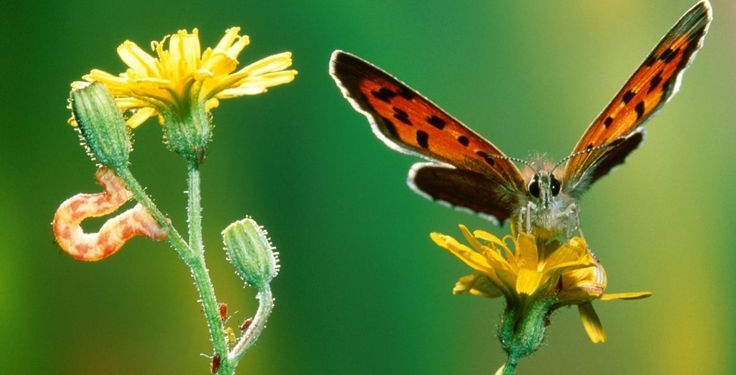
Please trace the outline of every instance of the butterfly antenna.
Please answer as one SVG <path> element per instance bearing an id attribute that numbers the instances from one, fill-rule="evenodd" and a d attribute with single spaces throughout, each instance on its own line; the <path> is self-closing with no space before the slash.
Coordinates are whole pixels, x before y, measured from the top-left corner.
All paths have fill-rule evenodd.
<path id="1" fill-rule="evenodd" d="M 495 155 L 491 154 L 489 156 L 495 159 L 509 160 L 515 162 L 522 164 L 526 166 L 531 165 L 531 162 L 528 161 L 520 158 L 506 156 L 504 155 Z"/>
<path id="2" fill-rule="evenodd" d="M 613 141 L 594 147 L 590 147 L 580 151 L 571 154 L 557 162 L 554 166 L 553 170 L 557 169 L 560 166 L 565 163 L 570 159 L 582 154 L 585 154 L 600 150 L 607 149 L 614 147 L 624 139 L 623 137 L 619 137 Z"/>

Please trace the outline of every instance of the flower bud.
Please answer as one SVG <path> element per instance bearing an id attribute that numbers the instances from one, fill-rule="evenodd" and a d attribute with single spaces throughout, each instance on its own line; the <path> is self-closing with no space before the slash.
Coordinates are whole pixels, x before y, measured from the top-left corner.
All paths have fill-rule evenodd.
<path id="1" fill-rule="evenodd" d="M 224 244 L 229 260 L 235 268 L 238 275 L 247 283 L 261 290 L 268 285 L 278 272 L 278 258 L 265 230 L 261 227 L 251 218 L 247 218 L 228 225 L 222 233 Z"/>
<path id="2" fill-rule="evenodd" d="M 74 118 L 84 146 L 91 157 L 103 165 L 113 169 L 117 169 L 126 165 L 129 157 L 129 153 L 132 148 L 127 128 L 120 112 L 112 96 L 103 84 L 94 83 L 84 88 L 72 90 L 70 100 Z"/>

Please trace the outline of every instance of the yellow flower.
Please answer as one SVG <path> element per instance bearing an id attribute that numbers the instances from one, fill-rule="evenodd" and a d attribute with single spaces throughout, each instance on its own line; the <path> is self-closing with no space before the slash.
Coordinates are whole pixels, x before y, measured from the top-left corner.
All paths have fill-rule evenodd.
<path id="1" fill-rule="evenodd" d="M 489 233 L 479 230 L 472 233 L 462 224 L 460 228 L 472 248 L 460 243 L 452 237 L 432 232 L 431 237 L 435 243 L 449 251 L 479 273 L 461 278 L 455 288 L 456 292 L 468 291 L 473 294 L 494 297 L 502 294 L 509 300 L 513 301 L 530 297 L 537 298 L 545 297 L 557 292 L 557 285 L 562 272 L 593 266 L 593 260 L 583 239 L 579 237 L 575 237 L 566 243 L 557 245 L 552 252 L 545 246 L 540 249 L 534 236 L 522 232 L 515 238 L 507 236 L 502 240 Z M 511 243 L 513 250 L 506 243 Z"/>
<path id="2" fill-rule="evenodd" d="M 206 113 L 218 106 L 220 100 L 246 95 L 253 95 L 265 92 L 270 87 L 291 82 L 298 73 L 294 70 L 286 70 L 292 63 L 290 52 L 284 52 L 264 58 L 236 71 L 238 54 L 250 43 L 247 35 L 239 35 L 240 27 L 232 27 L 226 31 L 224 36 L 216 46 L 201 51 L 197 28 L 190 33 L 185 30 L 166 36 L 159 42 L 152 42 L 151 46 L 157 57 L 151 56 L 134 42 L 126 41 L 118 47 L 117 52 L 129 69 L 117 76 L 101 70 L 95 69 L 83 77 L 84 81 L 75 81 L 71 87 L 75 89 L 96 81 L 106 84 L 122 112 L 129 114 L 126 122 L 133 129 L 152 116 L 157 116 L 163 125 L 166 115 L 188 113 L 193 106 L 203 106 Z"/>
<path id="3" fill-rule="evenodd" d="M 604 293 L 607 282 L 605 270 L 589 249 L 585 240 L 580 237 L 574 237 L 563 243 L 556 241 L 540 241 L 531 234 L 519 233 L 516 237 L 508 236 L 501 239 L 489 233 L 478 230 L 472 233 L 462 224 L 460 229 L 467 241 L 473 247 L 466 246 L 449 236 L 432 232 L 431 237 L 436 244 L 452 253 L 477 272 L 461 277 L 453 288 L 453 293 L 458 294 L 466 293 L 493 298 L 503 295 L 509 304 L 522 311 L 526 305 L 549 298 L 554 298 L 554 302 L 550 307 L 549 313 L 562 306 L 574 304 L 578 306 L 585 330 L 593 342 L 605 342 L 605 334 L 591 302 L 596 299 L 602 300 L 643 298 L 652 294 L 648 292 L 609 294 Z"/>

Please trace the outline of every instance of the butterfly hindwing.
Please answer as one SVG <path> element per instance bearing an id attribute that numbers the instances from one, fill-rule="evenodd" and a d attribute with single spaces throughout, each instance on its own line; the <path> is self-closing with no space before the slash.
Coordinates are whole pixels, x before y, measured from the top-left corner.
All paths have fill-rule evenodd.
<path id="1" fill-rule="evenodd" d="M 595 159 L 593 164 L 588 167 L 586 174 L 586 183 L 577 185 L 578 189 L 572 189 L 567 193 L 576 198 L 579 198 L 585 190 L 599 179 L 607 174 L 614 168 L 623 163 L 629 154 L 639 147 L 645 137 L 646 132 L 644 128 L 639 128 L 627 136 L 617 138 L 611 143 L 611 147 L 604 153 Z"/>
<path id="2" fill-rule="evenodd" d="M 409 184 L 415 191 L 436 201 L 445 202 L 454 207 L 466 208 L 473 212 L 490 219 L 497 224 L 502 224 L 513 214 L 514 208 L 518 205 L 517 194 L 511 191 L 506 191 L 501 187 L 494 189 L 495 183 L 482 173 L 461 169 L 442 166 L 432 163 L 417 163 L 412 166 L 409 176 Z"/>
<path id="3" fill-rule="evenodd" d="M 707 1 L 701 1 L 687 12 L 681 18 L 662 39 L 611 102 L 588 128 L 573 150 L 566 164 L 563 189 L 573 195 L 578 196 L 588 188 L 592 182 L 608 172 L 611 168 L 623 162 L 624 158 L 637 147 L 631 147 L 641 142 L 641 137 L 635 134 L 648 118 L 658 110 L 677 92 L 682 74 L 694 57 L 695 53 L 701 47 L 711 19 L 711 10 Z M 622 145 L 623 149 L 617 150 Z"/>

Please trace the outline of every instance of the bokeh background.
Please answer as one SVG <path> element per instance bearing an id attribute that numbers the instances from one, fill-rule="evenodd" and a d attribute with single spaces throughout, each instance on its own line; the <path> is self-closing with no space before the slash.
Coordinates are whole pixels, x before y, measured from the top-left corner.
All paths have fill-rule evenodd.
<path id="1" fill-rule="evenodd" d="M 494 333 L 503 302 L 449 293 L 456 278 L 468 272 L 465 266 L 429 241 L 430 230 L 456 234 L 458 222 L 504 234 L 479 218 L 434 204 L 412 193 L 405 184 L 406 171 L 415 159 L 389 150 L 374 137 L 365 118 L 352 110 L 327 74 L 328 55 L 337 48 L 352 51 L 395 74 L 515 157 L 543 151 L 554 160 L 565 156 L 582 132 L 674 22 L 695 2 L 691 0 L 625 0 L 586 2 L 354 1 L 161 1 L 91 2 L 78 0 L 31 2 L 11 1 L 0 3 L 0 122 L 0 374 L 208 374 L 210 349 L 206 329 L 187 270 L 168 245 L 136 239 L 111 259 L 92 264 L 76 262 L 54 246 L 49 224 L 58 203 L 77 192 L 96 192 L 93 167 L 66 121 L 69 83 L 95 67 L 117 73 L 124 68 L 114 49 L 127 38 L 144 46 L 178 29 L 198 27 L 203 45 L 214 45 L 229 26 L 240 25 L 253 41 L 240 58 L 243 64 L 276 52 L 292 50 L 299 75 L 295 82 L 260 96 L 225 101 L 215 113 L 215 136 L 203 173 L 205 244 L 219 299 L 229 304 L 234 324 L 255 311 L 254 291 L 244 288 L 224 259 L 219 232 L 229 223 L 250 214 L 267 227 L 281 254 L 282 272 L 272 285 L 278 304 L 263 337 L 238 368 L 244 374 L 491 374 L 505 359 Z M 608 269 L 610 292 L 652 290 L 652 299 L 595 304 L 610 339 L 606 344 L 590 344 L 574 308 L 555 313 L 545 348 L 521 363 L 522 374 L 735 374 L 735 266 L 736 102 L 736 2 L 713 0 L 715 19 L 703 49 L 685 76 L 680 93 L 649 124 L 649 140 L 617 172 L 597 184 L 582 200 L 585 235 Z M 184 228 L 184 166 L 162 146 L 160 126 L 151 121 L 135 131 L 134 172 L 180 228 Z"/>

